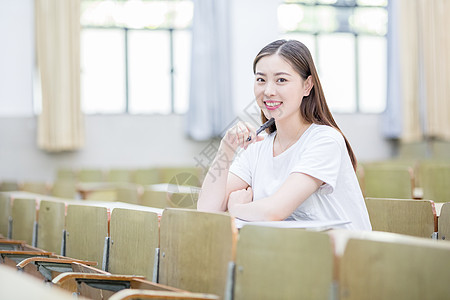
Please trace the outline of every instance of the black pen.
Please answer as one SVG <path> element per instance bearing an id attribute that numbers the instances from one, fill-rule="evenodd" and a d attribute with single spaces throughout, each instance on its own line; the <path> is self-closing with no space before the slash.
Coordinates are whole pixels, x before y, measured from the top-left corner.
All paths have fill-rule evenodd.
<path id="1" fill-rule="evenodd" d="M 274 122 L 275 121 L 274 118 L 272 118 L 267 121 L 256 131 L 256 135 L 257 135 L 263 131 L 264 130 L 271 126 Z M 251 141 L 252 137 L 250 135 L 247 140 L 247 142 Z"/>

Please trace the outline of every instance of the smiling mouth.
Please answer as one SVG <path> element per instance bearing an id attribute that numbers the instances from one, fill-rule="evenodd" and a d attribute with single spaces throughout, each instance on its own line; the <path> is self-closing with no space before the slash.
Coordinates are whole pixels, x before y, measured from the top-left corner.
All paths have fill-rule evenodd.
<path id="1" fill-rule="evenodd" d="M 274 110 L 280 107 L 281 106 L 283 102 L 277 101 L 264 101 L 264 103 L 267 109 L 270 110 Z"/>

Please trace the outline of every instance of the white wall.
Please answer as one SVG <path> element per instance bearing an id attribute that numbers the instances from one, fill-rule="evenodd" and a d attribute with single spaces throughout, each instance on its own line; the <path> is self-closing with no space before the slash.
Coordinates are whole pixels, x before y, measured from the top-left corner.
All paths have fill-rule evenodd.
<path id="1" fill-rule="evenodd" d="M 32 114 L 32 81 L 34 58 L 34 37 L 33 0 L 0 0 L 0 105 L 0 117 L 2 114 L 15 115 L 28 115 Z"/>
<path id="2" fill-rule="evenodd" d="M 100 167 L 106 169 L 116 167 L 138 168 L 159 165 L 194 165 L 201 152 L 208 146 L 210 142 L 193 142 L 184 136 L 184 117 L 177 115 L 166 116 L 152 115 L 133 116 L 129 115 L 89 115 L 85 117 L 86 145 L 82 150 L 55 154 L 44 152 L 36 147 L 36 119 L 32 114 L 32 78 L 34 50 L 33 33 L 33 0 L 0 0 L 0 35 L 2 39 L 0 50 L 0 110 L 15 113 L 15 117 L 0 116 L 0 179 L 37 180 L 52 180 L 58 167 Z M 278 34 L 276 9 L 279 0 L 232 0 L 232 41 L 233 95 L 236 112 L 239 113 L 253 101 L 253 81 L 252 66 L 253 58 L 264 45 L 278 38 Z M 346 114 L 335 116 L 338 123 L 352 145 L 359 160 L 373 160 L 387 158 L 392 154 L 391 145 L 383 139 L 380 133 L 381 115 Z M 15 107 L 26 107 L 20 110 Z"/>

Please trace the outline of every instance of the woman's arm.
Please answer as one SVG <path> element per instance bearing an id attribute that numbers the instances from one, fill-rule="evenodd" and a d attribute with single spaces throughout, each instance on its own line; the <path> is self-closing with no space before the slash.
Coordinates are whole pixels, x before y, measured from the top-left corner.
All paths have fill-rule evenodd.
<path id="1" fill-rule="evenodd" d="M 229 197 L 228 207 L 230 214 L 238 218 L 249 221 L 278 221 L 283 220 L 290 216 L 295 209 L 299 206 L 320 187 L 323 182 L 318 179 L 303 173 L 291 173 L 280 189 L 271 196 L 257 201 L 252 201 L 253 194 L 250 188 L 233 192 Z"/>
<path id="2" fill-rule="evenodd" d="M 197 204 L 197 210 L 216 212 L 222 212 L 227 210 L 228 198 L 231 192 L 238 190 L 247 188 L 248 184 L 243 180 L 237 176 L 228 172 L 234 158 L 236 152 L 239 147 L 246 149 L 250 144 L 264 139 L 261 137 L 253 138 L 257 135 L 255 129 L 247 123 L 240 122 L 228 130 L 221 142 L 215 158 L 204 180 Z M 249 136 L 253 137 L 251 141 L 246 140 Z"/>

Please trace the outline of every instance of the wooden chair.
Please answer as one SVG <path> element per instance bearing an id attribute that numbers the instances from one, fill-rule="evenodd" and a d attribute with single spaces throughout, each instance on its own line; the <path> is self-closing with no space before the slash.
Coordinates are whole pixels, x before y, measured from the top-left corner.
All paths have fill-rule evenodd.
<path id="1" fill-rule="evenodd" d="M 450 203 L 444 203 L 442 206 L 440 214 L 438 220 L 438 238 L 444 240 L 450 240 Z"/>
<path id="2" fill-rule="evenodd" d="M 447 299 L 450 294 L 450 286 L 448 282 L 450 278 L 450 243 L 436 241 L 384 232 L 383 235 L 374 235 L 375 232 L 367 232 L 363 238 L 350 238 L 346 245 L 344 253 L 339 262 L 339 299 L 345 300 L 384 299 L 406 299 L 410 300 L 429 299 Z"/>
<path id="3" fill-rule="evenodd" d="M 374 164 L 364 165 L 364 187 L 365 197 L 380 198 L 412 199 L 415 186 L 414 173 L 413 168 L 406 166 L 398 165 Z"/>
<path id="4" fill-rule="evenodd" d="M 141 199 L 141 205 L 158 208 L 162 208 L 163 209 L 171 206 L 169 202 L 168 195 L 167 191 L 156 191 L 150 188 L 144 188 L 143 193 Z"/>
<path id="5" fill-rule="evenodd" d="M 450 190 L 449 186 L 450 182 L 450 163 L 442 161 L 430 161 L 426 162 L 421 162 L 421 186 L 423 190 L 423 198 L 430 199 L 436 202 L 450 202 Z"/>
<path id="6" fill-rule="evenodd" d="M 67 206 L 66 227 L 66 251 L 65 256 L 77 259 L 97 262 L 98 266 L 102 266 L 103 260 L 103 254 L 105 242 L 105 239 L 108 235 L 108 215 L 106 207 L 102 207 L 82 205 L 71 204 Z"/>
<path id="7" fill-rule="evenodd" d="M 117 292 L 124 289 L 144 289 L 161 291 L 184 292 L 181 290 L 150 282 L 142 276 L 119 275 L 105 274 L 83 273 L 67 272 L 69 273 L 63 273 L 55 277 L 52 281 L 53 284 L 72 293 L 76 293 L 90 299 L 107 299 Z"/>
<path id="8" fill-rule="evenodd" d="M 106 180 L 110 182 L 129 183 L 133 181 L 133 173 L 131 170 L 125 169 L 110 169 L 107 173 Z"/>
<path id="9" fill-rule="evenodd" d="M 129 300 L 152 299 L 172 299 L 195 300 L 209 300 L 220 299 L 217 295 L 206 294 L 183 292 L 157 291 L 148 290 L 132 289 L 125 289 L 127 290 L 122 290 L 116 293 L 109 298 L 109 300 Z"/>
<path id="10" fill-rule="evenodd" d="M 152 212 L 127 209 L 116 208 L 111 212 L 110 231 L 110 246 L 108 271 L 114 274 L 137 275 L 144 276 L 149 279 L 156 278 L 157 269 L 155 265 L 155 252 L 159 245 L 159 222 L 158 215 Z"/>
<path id="11" fill-rule="evenodd" d="M 0 182 L 0 192 L 18 191 L 20 190 L 18 181 L 13 180 L 5 180 Z"/>
<path id="12" fill-rule="evenodd" d="M 50 191 L 50 189 L 49 184 L 45 182 L 35 181 L 24 181 L 20 186 L 20 190 L 27 192 L 34 193 L 42 195 L 48 195 Z"/>
<path id="13" fill-rule="evenodd" d="M 99 169 L 86 169 L 88 168 L 79 170 L 78 175 L 78 180 L 81 182 L 100 182 L 104 181 L 104 177 L 103 170 Z"/>
<path id="14" fill-rule="evenodd" d="M 5 299 L 26 300 L 30 299 L 41 300 L 73 300 L 73 296 L 65 291 L 54 288 L 50 288 L 46 286 L 39 280 L 27 274 L 21 273 L 16 270 L 0 265 L 0 284 L 1 298 Z M 81 300 L 87 298 L 81 297 L 76 297 Z"/>
<path id="15" fill-rule="evenodd" d="M 435 159 L 441 159 L 450 160 L 450 142 L 446 141 L 439 141 L 435 140 L 437 141 L 432 141 L 431 146 L 432 157 Z"/>
<path id="16" fill-rule="evenodd" d="M 43 249 L 30 249 L 27 247 L 23 248 L 25 249 L 19 250 L 0 250 L 0 264 L 2 264 L 13 267 L 15 268 L 17 264 L 24 260 L 25 259 L 27 259 L 31 257 L 43 257 L 47 258 L 54 257 L 54 254 L 50 252 L 42 250 Z"/>
<path id="17" fill-rule="evenodd" d="M 80 271 L 80 268 L 73 268 L 74 263 L 78 264 L 75 266 L 83 266 L 83 271 L 90 266 L 95 266 L 98 264 L 95 262 L 85 261 L 68 258 L 64 258 L 44 257 L 35 256 L 23 260 L 16 265 L 17 269 L 33 276 L 45 282 L 50 282 L 58 275 L 65 272 L 71 272 Z M 91 274 L 92 272 L 99 273 L 107 273 L 98 269 L 92 268 L 88 270 Z M 86 270 L 85 273 L 88 273 Z"/>
<path id="18" fill-rule="evenodd" d="M 114 201 L 126 202 L 125 203 L 137 204 L 139 205 L 141 201 L 140 200 L 142 192 L 142 187 L 138 185 L 132 184 L 128 184 L 124 185 L 121 185 L 116 188 L 116 197 Z"/>
<path id="19" fill-rule="evenodd" d="M 40 205 L 38 215 L 37 247 L 56 253 L 61 253 L 63 236 L 63 232 L 65 228 L 65 203 L 53 201 L 44 200 L 40 202 Z"/>
<path id="20" fill-rule="evenodd" d="M 8 237 L 9 227 L 9 221 L 12 216 L 11 199 L 8 193 L 2 192 L 0 192 L 0 232 L 4 237 Z"/>
<path id="21" fill-rule="evenodd" d="M 399 143 L 398 148 L 398 155 L 399 159 L 404 160 L 420 160 L 425 159 L 429 157 L 429 146 L 427 142 L 425 141 L 421 141 L 419 142 L 403 142 Z"/>
<path id="22" fill-rule="evenodd" d="M 196 209 L 198 198 L 198 188 L 194 188 L 197 190 L 188 191 L 191 189 L 189 187 L 175 186 L 170 185 L 170 187 L 166 190 L 156 190 L 151 186 L 144 187 L 143 193 L 141 199 L 141 204 L 145 206 L 160 208 L 181 208 Z"/>
<path id="23" fill-rule="evenodd" d="M 56 172 L 56 181 L 60 180 L 65 181 L 65 180 L 76 181 L 78 180 L 78 176 L 77 171 L 71 168 L 58 168 Z"/>
<path id="24" fill-rule="evenodd" d="M 373 230 L 397 233 L 414 236 L 431 238 L 437 230 L 437 219 L 433 201 L 427 200 L 398 199 L 380 198 L 366 198 L 365 200 Z"/>
<path id="25" fill-rule="evenodd" d="M 27 244 L 23 241 L 17 240 L 1 239 L 0 242 L 0 250 L 11 250 L 16 251 L 22 249 Z"/>
<path id="26" fill-rule="evenodd" d="M 134 175 L 133 182 L 140 185 L 149 185 L 154 184 L 161 183 L 161 178 L 160 180 L 159 172 L 157 168 L 149 168 L 147 169 L 139 169 L 135 170 Z"/>
<path id="27" fill-rule="evenodd" d="M 228 264 L 233 260 L 237 235 L 237 230 L 234 225 L 234 219 L 227 214 L 209 213 L 185 209 L 164 209 L 160 223 L 160 248 L 159 283 L 194 292 L 216 294 L 223 300 L 226 288 Z"/>
<path id="28" fill-rule="evenodd" d="M 330 299 L 333 280 L 333 247 L 329 236 L 323 233 L 291 228 L 280 228 L 246 225 L 240 231 L 237 247 L 234 292 L 234 299 Z"/>
<path id="29" fill-rule="evenodd" d="M 32 245 L 34 241 L 35 235 L 36 213 L 36 206 L 37 204 L 35 199 L 27 198 L 17 198 L 13 199 L 12 206 L 12 238 L 18 240 L 24 240 L 27 244 Z"/>
<path id="30" fill-rule="evenodd" d="M 201 186 L 202 169 L 197 167 L 164 167 L 159 169 L 160 179 L 161 183 L 170 183 L 178 185 Z"/>
<path id="31" fill-rule="evenodd" d="M 77 184 L 75 180 L 71 179 L 57 179 L 53 184 L 51 190 L 51 195 L 57 197 L 72 199 L 76 199 L 78 195 L 77 190 Z"/>

